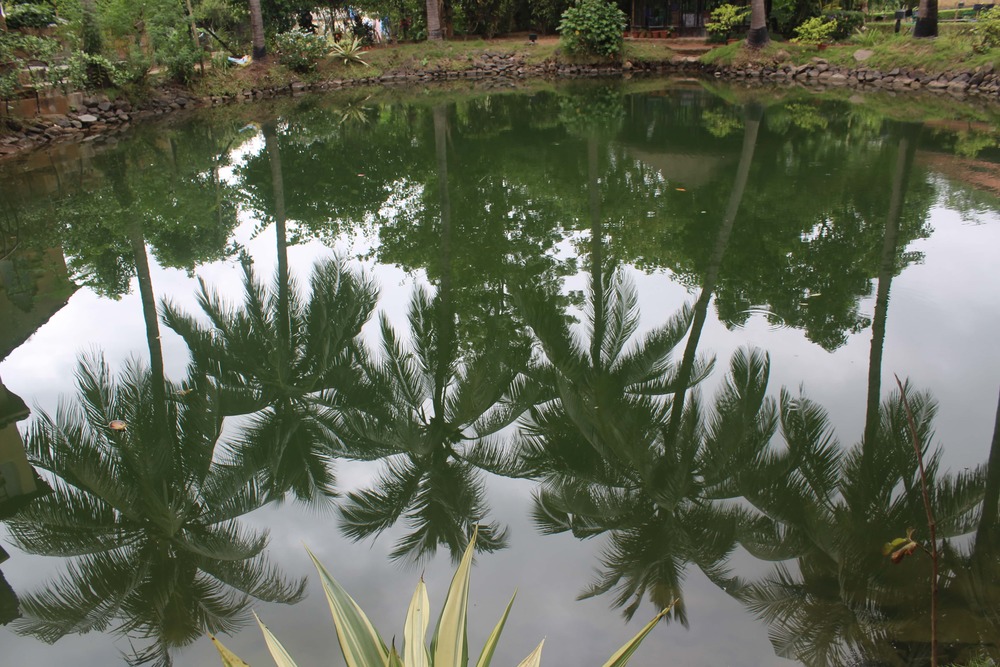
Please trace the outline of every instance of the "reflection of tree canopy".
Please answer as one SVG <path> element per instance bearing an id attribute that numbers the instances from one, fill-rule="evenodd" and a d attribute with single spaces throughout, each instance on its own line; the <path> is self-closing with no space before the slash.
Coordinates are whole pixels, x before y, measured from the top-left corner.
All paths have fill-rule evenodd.
<path id="1" fill-rule="evenodd" d="M 86 182 L 67 185 L 68 195 L 57 198 L 35 212 L 40 218 L 58 221 L 56 243 L 62 246 L 75 279 L 103 294 L 115 297 L 127 292 L 130 279 L 135 273 L 132 239 L 137 227 L 161 265 L 190 270 L 197 264 L 220 259 L 228 254 L 227 241 L 236 224 L 235 189 L 221 180 L 220 169 L 226 165 L 225 152 L 232 146 L 234 133 L 211 125 L 188 125 L 182 130 L 170 131 L 156 138 L 144 136 L 105 150 L 94 159 L 94 166 L 103 174 L 99 180 L 86 173 Z"/>
<path id="2" fill-rule="evenodd" d="M 751 306 L 768 306 L 786 325 L 804 328 L 810 338 L 830 350 L 842 344 L 847 334 L 867 327 L 870 321 L 858 312 L 858 301 L 871 293 L 871 279 L 877 274 L 882 237 L 889 206 L 896 141 L 882 135 L 882 123 L 856 122 L 852 113 L 838 114 L 828 108 L 796 103 L 767 109 L 750 176 L 753 186 L 746 191 L 721 274 L 716 301 L 720 317 L 731 325 L 743 323 Z M 661 207 L 670 212 L 670 221 L 654 229 L 652 238 L 636 239 L 640 247 L 625 256 L 639 256 L 644 267 L 668 267 L 693 285 L 699 284 L 711 254 L 713 235 L 705 230 L 720 222 L 732 179 L 721 176 L 695 188 L 664 184 Z M 642 147 L 646 154 L 661 150 L 664 156 L 693 154 L 725 156 L 736 151 L 733 133 L 720 140 L 696 130 L 689 134 L 675 131 L 678 123 L 693 124 L 691 109 L 667 104 L 652 105 L 648 99 L 645 106 L 631 108 L 624 143 Z M 909 242 L 929 233 L 923 224 L 934 194 L 928 183 L 913 178 L 901 219 L 897 271 L 919 257 L 904 250 Z M 698 99 L 709 130 L 717 126 L 718 102 Z M 821 133 L 801 121 L 804 110 L 828 119 L 829 127 Z M 722 170 L 726 158 L 714 168 Z"/>
<path id="3" fill-rule="evenodd" d="M 251 599 L 293 603 L 301 597 L 305 582 L 288 582 L 263 554 L 268 536 L 242 527 L 236 519 L 265 503 L 250 473 L 218 460 L 222 416 L 214 393 L 205 381 L 168 386 L 166 405 L 157 406 L 156 380 L 148 368 L 132 361 L 116 379 L 101 359 L 90 359 L 79 365 L 77 401 L 63 403 L 55 415 L 41 414 L 32 425 L 26 441 L 31 463 L 51 474 L 54 492 L 31 505 L 8 523 L 17 546 L 27 552 L 71 559 L 63 574 L 41 589 L 21 597 L 24 619 L 17 623 L 17 630 L 51 642 L 67 634 L 112 628 L 116 633 L 153 640 L 130 660 L 137 663 L 170 664 L 169 649 L 189 644 L 207 631 L 231 631 L 247 619 Z"/>

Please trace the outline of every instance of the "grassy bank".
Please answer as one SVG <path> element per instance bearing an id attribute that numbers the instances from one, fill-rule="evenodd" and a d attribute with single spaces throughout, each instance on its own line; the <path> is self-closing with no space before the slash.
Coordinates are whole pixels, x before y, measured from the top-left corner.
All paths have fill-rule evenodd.
<path id="1" fill-rule="evenodd" d="M 227 95 L 251 88 L 281 87 L 295 81 L 313 83 L 335 80 L 349 80 L 393 74 L 444 71 L 462 72 L 479 66 L 491 57 L 501 56 L 529 66 L 550 63 L 592 65 L 607 64 L 607 60 L 569 57 L 560 51 L 557 37 L 543 37 L 533 44 L 524 35 L 492 40 L 475 39 L 400 44 L 378 47 L 363 53 L 364 64 L 348 63 L 330 58 L 322 61 L 314 72 L 302 74 L 286 70 L 274 56 L 264 65 L 211 71 L 192 85 L 194 93 L 200 95 Z M 777 38 L 767 47 L 758 51 L 746 49 L 741 42 L 715 47 L 700 57 L 703 63 L 714 65 L 749 66 L 786 63 L 803 64 L 820 57 L 833 64 L 848 67 L 861 66 L 855 55 L 859 50 L 872 51 L 862 66 L 888 71 L 894 68 L 940 72 L 967 70 L 988 66 L 1000 68 L 1000 50 L 977 51 L 968 27 L 960 31 L 947 29 L 937 39 L 917 40 L 906 34 L 896 35 L 874 26 L 848 40 L 828 45 L 822 51 L 815 45 L 794 43 Z M 664 63 L 699 46 L 689 40 L 626 40 L 623 62 Z"/>
<path id="2" fill-rule="evenodd" d="M 825 59 L 831 64 L 848 67 L 865 67 L 887 71 L 895 68 L 933 72 L 964 71 L 989 66 L 1000 69 L 1000 49 L 980 49 L 971 25 L 942 23 L 939 37 L 932 39 L 916 39 L 905 33 L 895 34 L 887 25 L 871 24 L 847 40 L 826 45 L 821 49 L 816 45 L 777 40 L 758 52 L 747 50 L 739 43 L 719 47 L 704 55 L 701 59 L 708 64 L 737 66 L 753 64 L 789 62 L 795 64 L 804 64 L 817 57 Z M 855 56 L 861 50 L 872 52 L 862 63 Z"/>

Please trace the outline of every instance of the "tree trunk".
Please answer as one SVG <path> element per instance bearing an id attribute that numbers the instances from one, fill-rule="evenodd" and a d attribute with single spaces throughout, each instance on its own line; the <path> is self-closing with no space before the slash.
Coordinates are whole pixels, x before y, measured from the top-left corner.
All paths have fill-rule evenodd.
<path id="1" fill-rule="evenodd" d="M 762 110 L 758 105 L 747 107 L 744 136 L 740 159 L 724 218 L 718 232 L 702 285 L 702 290 L 695 305 L 692 323 L 681 364 L 677 377 L 682 386 L 675 395 L 671 413 L 668 435 L 668 443 L 672 443 L 679 431 L 686 393 L 686 385 L 693 370 L 697 349 L 702 331 L 707 318 L 708 304 L 717 285 L 721 267 L 747 182 L 754 153 L 762 115 Z"/>
<path id="2" fill-rule="evenodd" d="M 4 11 L 2 2 L 0 2 L 0 32 L 7 32 L 7 25 Z"/>
<path id="3" fill-rule="evenodd" d="M 760 48 L 768 44 L 770 40 L 767 28 L 767 14 L 765 4 L 765 0 L 751 0 L 751 12 L 750 29 L 746 40 L 747 46 L 754 48 Z"/>
<path id="4" fill-rule="evenodd" d="M 191 0 L 185 0 L 185 3 L 193 45 L 196 50 L 199 54 L 199 59 L 201 74 L 204 75 L 204 60 L 202 56 L 202 51 L 198 35 L 198 30 L 196 24 L 193 8 Z"/>
<path id="5" fill-rule="evenodd" d="M 264 32 L 261 4 L 260 0 L 249 0 L 252 32 L 252 57 L 254 61 L 262 61 L 267 57 Z"/>
<path id="6" fill-rule="evenodd" d="M 937 0 L 920 0 L 918 11 L 918 18 L 913 30 L 913 36 L 917 38 L 934 37 L 938 36 L 938 4 Z"/>
<path id="7" fill-rule="evenodd" d="M 442 40 L 443 36 L 441 24 L 441 7 L 440 0 L 426 0 L 427 24 L 428 40 Z"/>
<path id="8" fill-rule="evenodd" d="M 881 371 L 890 289 L 896 268 L 895 263 L 898 242 L 899 222 L 906 191 L 907 181 L 915 150 L 915 141 L 907 136 L 900 138 L 899 143 L 881 256 L 873 322 L 867 387 L 866 416 L 863 445 L 863 451 L 870 451 L 872 447 L 871 442 L 878 427 L 881 390 Z"/>

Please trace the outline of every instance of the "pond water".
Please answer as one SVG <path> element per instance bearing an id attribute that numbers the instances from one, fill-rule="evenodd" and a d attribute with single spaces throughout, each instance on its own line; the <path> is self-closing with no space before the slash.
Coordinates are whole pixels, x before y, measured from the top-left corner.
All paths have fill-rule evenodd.
<path id="1" fill-rule="evenodd" d="M 208 629 L 254 666 L 272 664 L 250 612 L 255 610 L 301 665 L 341 664 L 328 612 L 306 544 L 398 646 L 412 589 L 422 574 L 438 610 L 456 557 L 478 524 L 469 631 L 473 658 L 515 589 L 518 593 L 495 664 L 516 664 L 544 637 L 544 664 L 600 664 L 664 606 L 675 606 L 634 657 L 634 665 L 922 665 L 930 652 L 931 556 L 920 549 L 884 557 L 882 544 L 907 535 L 932 550 L 906 405 L 914 415 L 940 542 L 939 636 L 944 663 L 1000 653 L 1000 443 L 998 437 L 1000 294 L 1000 117 L 994 111 L 919 98 L 820 96 L 804 92 L 727 88 L 689 81 L 647 80 L 511 90 L 369 91 L 218 110 L 0 165 L 0 540 L 4 549 L 0 639 L 4 665 L 217 664 Z M 894 376 L 908 383 L 904 406 Z"/>

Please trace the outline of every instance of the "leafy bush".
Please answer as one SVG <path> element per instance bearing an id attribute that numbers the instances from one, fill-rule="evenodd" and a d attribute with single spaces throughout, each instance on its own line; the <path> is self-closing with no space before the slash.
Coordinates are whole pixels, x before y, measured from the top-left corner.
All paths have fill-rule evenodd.
<path id="1" fill-rule="evenodd" d="M 576 4 L 566 9 L 559 26 L 560 40 L 563 47 L 569 53 L 601 56 L 611 59 L 619 57 L 623 47 L 623 32 L 627 24 L 627 17 L 618 7 L 603 0 L 579 0 Z"/>
<path id="2" fill-rule="evenodd" d="M 492 38 L 498 34 L 508 32 L 514 27 L 516 4 L 513 0 L 457 0 L 457 5 L 463 18 L 466 32 L 481 35 L 487 38 Z"/>
<path id="3" fill-rule="evenodd" d="M 813 44 L 819 44 L 831 41 L 837 28 L 836 21 L 826 21 L 821 17 L 814 17 L 807 20 L 795 29 L 796 37 L 791 41 L 795 42 Z"/>
<path id="4" fill-rule="evenodd" d="M 120 86 L 130 85 L 135 86 L 144 86 L 147 82 L 148 75 L 152 65 L 151 58 L 144 53 L 139 47 L 130 48 L 129 54 L 126 60 L 116 65 L 115 85 Z"/>
<path id="5" fill-rule="evenodd" d="M 425 644 L 430 618 L 429 600 L 425 583 L 420 580 L 410 602 L 404 624 L 402 654 L 397 653 L 394 643 L 390 649 L 357 603 L 309 551 L 310 556 L 318 572 L 333 618 L 341 648 L 346 664 L 361 667 L 383 667 L 388 664 L 403 667 L 465 667 L 468 662 L 467 616 L 471 569 L 476 537 L 474 533 L 452 580 L 429 650 Z M 604 663 L 604 667 L 624 667 L 641 642 L 671 608 L 670 604 Z M 513 596 L 487 640 L 476 665 L 489 667 L 514 601 Z M 278 639 L 258 620 L 268 648 L 277 664 L 287 667 L 296 666 Z M 224 665 L 246 665 L 243 661 L 212 637 Z M 521 665 L 540 665 L 543 641 Z"/>
<path id="6" fill-rule="evenodd" d="M 864 26 L 864 13 L 859 11 L 835 11 L 827 14 L 826 19 L 833 20 L 836 24 L 836 29 L 832 36 L 834 40 L 841 40 L 846 39 L 851 36 L 854 32 Z"/>
<path id="7" fill-rule="evenodd" d="M 722 4 L 710 13 L 710 22 L 705 25 L 707 32 L 718 39 L 725 40 L 735 35 L 737 30 L 741 28 L 750 15 L 750 7 L 740 7 L 730 4 Z"/>
<path id="8" fill-rule="evenodd" d="M 981 13 L 972 30 L 976 41 L 974 48 L 977 52 L 985 52 L 1000 45 L 1000 7 L 995 7 Z"/>
<path id="9" fill-rule="evenodd" d="M 288 68 L 300 73 L 305 73 L 315 70 L 318 63 L 327 54 L 329 47 L 325 38 L 316 34 L 296 29 L 275 36 L 275 44 L 279 54 L 279 61 Z"/>
<path id="10" fill-rule="evenodd" d="M 55 9 L 49 5 L 33 4 L 10 5 L 5 11 L 5 15 L 8 29 L 33 28 L 44 28 L 56 21 Z"/>
<path id="11" fill-rule="evenodd" d="M 72 88 L 84 90 L 104 87 L 110 85 L 121 85 L 126 82 L 119 67 L 104 56 L 77 51 L 72 54 L 65 62 L 66 69 L 65 82 Z"/>
<path id="12" fill-rule="evenodd" d="M 196 67 L 201 62 L 202 52 L 193 43 L 190 34 L 186 28 L 177 28 L 171 32 L 167 40 L 167 47 L 159 51 L 161 63 L 166 66 L 171 79 L 182 84 L 188 84 L 196 78 Z"/>

